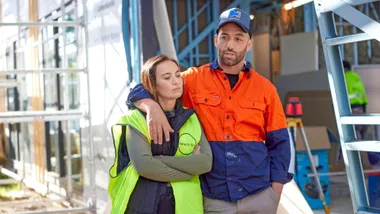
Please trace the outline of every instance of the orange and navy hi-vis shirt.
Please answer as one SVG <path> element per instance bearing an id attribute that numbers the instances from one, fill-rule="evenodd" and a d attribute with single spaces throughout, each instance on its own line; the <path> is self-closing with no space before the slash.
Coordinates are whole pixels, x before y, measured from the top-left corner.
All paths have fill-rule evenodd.
<path id="1" fill-rule="evenodd" d="M 283 108 L 276 89 L 272 83 L 247 66 L 240 73 L 237 83 L 232 89 L 226 75 L 218 65 L 217 60 L 213 62 L 199 67 L 189 68 L 183 75 L 185 87 L 182 101 L 184 106 L 195 109 L 213 152 L 213 165 L 211 171 L 200 176 L 203 194 L 210 198 L 228 201 L 236 201 L 245 197 L 262 191 L 269 187 L 271 182 L 288 183 L 294 176 L 288 172 L 290 161 L 290 143 Z M 127 103 L 130 105 L 137 100 L 151 97 L 140 84 L 130 92 Z"/>

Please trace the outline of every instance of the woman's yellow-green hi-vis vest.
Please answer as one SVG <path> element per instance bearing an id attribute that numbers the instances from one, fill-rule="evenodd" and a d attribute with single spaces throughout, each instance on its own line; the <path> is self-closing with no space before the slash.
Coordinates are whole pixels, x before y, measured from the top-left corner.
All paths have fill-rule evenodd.
<path id="1" fill-rule="evenodd" d="M 131 195 L 139 178 L 138 174 L 131 163 L 117 175 L 118 153 L 120 141 L 122 134 L 122 126 L 128 125 L 132 126 L 146 136 L 149 142 L 151 142 L 148 131 L 146 120 L 139 110 L 132 110 L 125 116 L 120 119 L 117 124 L 112 126 L 112 132 L 115 149 L 115 160 L 113 165 L 110 170 L 110 174 L 108 190 L 112 203 L 112 214 L 121 214 L 125 212 Z M 202 194 L 200 186 L 199 176 L 194 176 L 191 180 L 171 182 L 170 183 L 172 187 L 175 200 L 175 214 L 198 214 L 203 213 L 203 203 Z M 179 131 L 179 144 L 175 156 L 184 156 L 191 155 L 195 147 L 199 142 L 201 137 L 201 127 L 197 117 L 194 113 L 184 124 Z"/>

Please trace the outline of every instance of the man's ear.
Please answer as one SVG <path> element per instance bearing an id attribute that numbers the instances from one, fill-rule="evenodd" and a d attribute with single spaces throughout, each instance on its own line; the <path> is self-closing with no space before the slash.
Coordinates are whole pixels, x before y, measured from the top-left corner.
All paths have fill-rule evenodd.
<path id="1" fill-rule="evenodd" d="M 216 33 L 214 36 L 214 45 L 217 49 L 218 47 L 217 46 L 218 36 Z"/>
<path id="2" fill-rule="evenodd" d="M 254 39 L 250 38 L 248 41 L 246 52 L 250 51 L 252 48 L 253 41 L 252 40 Z"/>

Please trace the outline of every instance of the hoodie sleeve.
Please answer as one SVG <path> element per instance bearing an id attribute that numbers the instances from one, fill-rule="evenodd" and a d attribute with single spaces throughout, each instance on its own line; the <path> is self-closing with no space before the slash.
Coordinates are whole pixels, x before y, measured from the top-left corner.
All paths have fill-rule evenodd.
<path id="1" fill-rule="evenodd" d="M 144 88 L 143 84 L 140 83 L 135 86 L 135 87 L 131 89 L 130 93 L 128 95 L 127 102 L 126 100 L 126 105 L 127 105 L 129 109 L 134 109 L 136 108 L 134 104 L 134 102 L 138 101 L 142 99 L 148 98 L 153 99 L 152 95 L 149 92 L 149 91 Z"/>

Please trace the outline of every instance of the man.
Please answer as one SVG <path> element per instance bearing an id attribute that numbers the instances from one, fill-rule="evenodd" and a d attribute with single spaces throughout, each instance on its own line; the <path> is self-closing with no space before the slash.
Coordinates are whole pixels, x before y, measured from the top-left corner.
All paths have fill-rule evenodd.
<path id="1" fill-rule="evenodd" d="M 220 16 L 219 23 L 214 40 L 218 53 L 218 59 L 203 66 L 190 68 L 182 74 L 185 87 L 182 101 L 184 106 L 195 109 L 208 139 L 213 153 L 213 166 L 211 171 L 201 176 L 202 191 L 204 195 L 204 205 L 205 213 L 259 213 L 272 214 L 276 213 L 282 190 L 284 184 L 292 180 L 293 175 L 288 172 L 290 160 L 290 143 L 283 109 L 275 87 L 266 79 L 250 68 L 249 62 L 245 62 L 246 53 L 251 50 L 252 23 L 248 14 L 236 7 L 223 12 Z M 172 130 L 157 103 L 152 100 L 150 94 L 139 84 L 130 92 L 127 104 L 131 107 L 135 106 L 147 112 L 147 120 L 149 124 L 150 134 L 156 143 L 162 143 L 162 137 L 168 142 L 169 134 Z"/>
<path id="2" fill-rule="evenodd" d="M 349 99 L 351 108 L 353 114 L 362 114 L 366 112 L 366 106 L 368 102 L 366 93 L 364 85 L 361 80 L 359 74 L 351 70 L 351 64 L 347 61 L 343 60 L 343 65 L 345 74 L 346 84 Z M 367 126 L 365 125 L 356 125 L 356 131 L 358 139 L 364 140 L 367 136 L 366 131 L 367 133 Z"/>
<path id="3" fill-rule="evenodd" d="M 363 83 L 362 82 L 359 74 L 351 70 L 351 64 L 347 61 L 343 60 L 343 65 L 345 73 L 346 84 L 348 93 L 348 97 L 350 102 L 351 108 L 353 113 L 365 113 L 366 111 L 366 106 L 368 102 L 368 101 L 365 88 Z"/>

